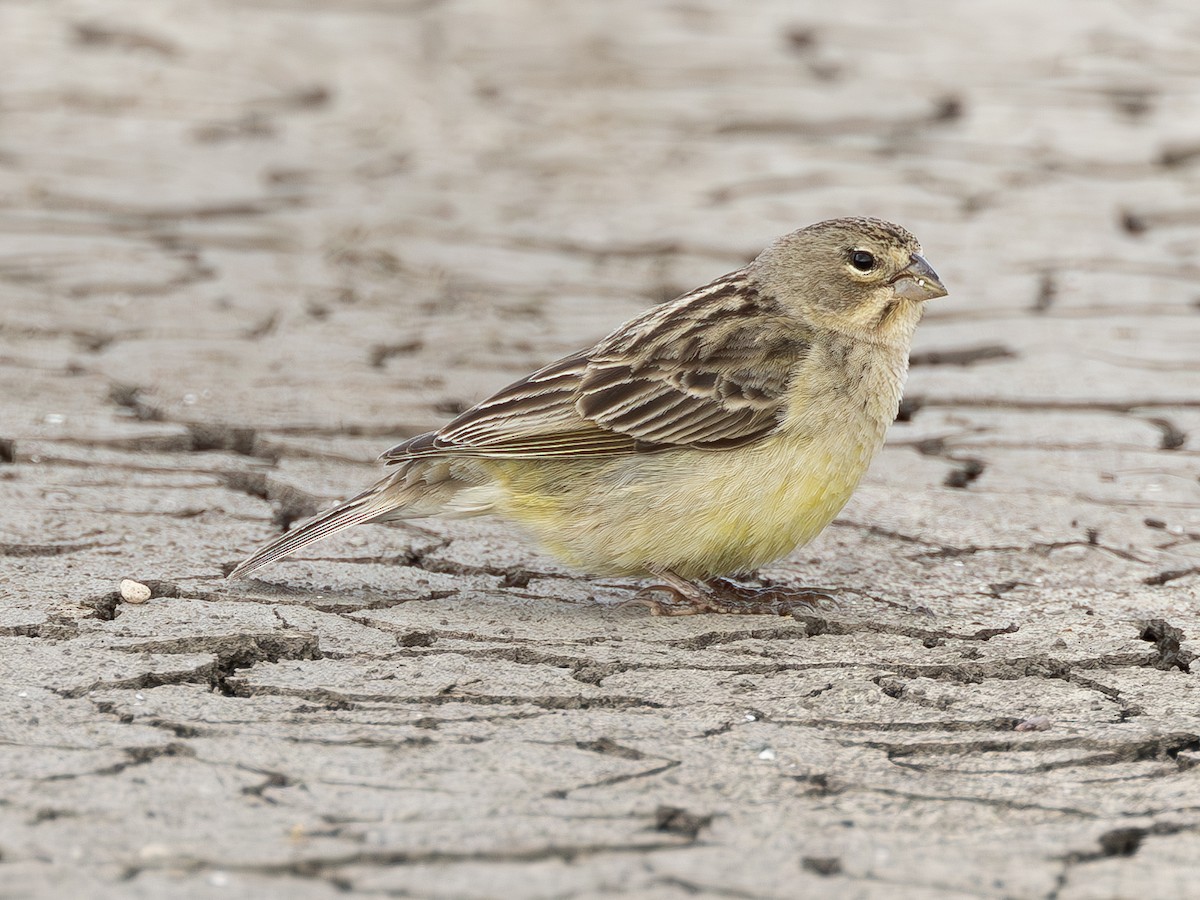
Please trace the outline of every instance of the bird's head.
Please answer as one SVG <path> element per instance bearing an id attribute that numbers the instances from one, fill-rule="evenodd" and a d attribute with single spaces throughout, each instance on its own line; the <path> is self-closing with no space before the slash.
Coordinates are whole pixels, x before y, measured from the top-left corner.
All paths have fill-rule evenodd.
<path id="1" fill-rule="evenodd" d="M 850 334 L 861 339 L 907 347 L 923 312 L 924 301 L 948 294 L 937 274 L 921 254 L 920 243 L 904 228 L 882 220 L 867 218 L 842 218 L 817 223 L 784 236 L 767 248 L 749 267 L 761 291 L 773 293 L 782 304 L 810 324 Z"/>

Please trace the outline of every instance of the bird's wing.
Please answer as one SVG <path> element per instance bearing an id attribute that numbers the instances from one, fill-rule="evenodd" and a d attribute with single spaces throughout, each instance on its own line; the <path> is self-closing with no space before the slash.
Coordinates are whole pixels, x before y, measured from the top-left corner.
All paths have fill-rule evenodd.
<path id="1" fill-rule="evenodd" d="M 777 427 L 791 377 L 809 345 L 808 334 L 798 321 L 779 310 L 775 300 L 758 294 L 740 271 L 642 315 L 589 350 L 566 357 L 508 387 L 464 413 L 439 430 L 410 439 L 383 454 L 384 461 L 395 462 L 431 456 L 462 455 L 504 458 L 536 458 L 607 455 L 660 450 L 680 446 L 717 450 L 740 446 L 765 436 Z"/>

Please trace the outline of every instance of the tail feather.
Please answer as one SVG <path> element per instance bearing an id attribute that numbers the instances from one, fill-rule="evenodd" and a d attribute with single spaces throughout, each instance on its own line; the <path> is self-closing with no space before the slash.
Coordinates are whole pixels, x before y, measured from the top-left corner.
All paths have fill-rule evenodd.
<path id="1" fill-rule="evenodd" d="M 261 548 L 233 569 L 226 577 L 230 579 L 242 578 L 269 564 L 295 552 L 315 542 L 352 526 L 375 520 L 394 510 L 395 504 L 386 499 L 384 490 L 389 482 L 385 480 L 294 530 L 282 535 Z"/>

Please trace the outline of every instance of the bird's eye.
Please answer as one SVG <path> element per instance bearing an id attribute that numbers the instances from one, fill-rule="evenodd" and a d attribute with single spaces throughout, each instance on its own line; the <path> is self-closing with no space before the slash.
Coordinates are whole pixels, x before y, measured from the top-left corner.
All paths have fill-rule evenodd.
<path id="1" fill-rule="evenodd" d="M 858 270 L 865 273 L 870 271 L 876 266 L 876 257 L 871 253 L 864 250 L 853 250 L 850 255 L 850 263 Z"/>

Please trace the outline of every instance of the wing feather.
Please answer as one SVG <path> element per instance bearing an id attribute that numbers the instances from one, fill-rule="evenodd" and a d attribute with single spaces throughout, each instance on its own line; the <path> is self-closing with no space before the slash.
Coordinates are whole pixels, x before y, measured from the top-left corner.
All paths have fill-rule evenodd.
<path id="1" fill-rule="evenodd" d="M 742 270 L 641 315 L 590 349 L 568 356 L 509 386 L 457 417 L 438 431 L 420 435 L 387 451 L 382 458 L 390 462 L 451 454 L 503 458 L 535 458 L 606 455 L 656 451 L 681 446 L 718 450 L 730 449 L 762 438 L 778 427 L 791 377 L 809 346 L 811 336 L 798 321 L 779 308 L 775 300 L 758 292 Z"/>

